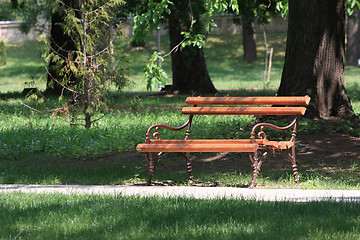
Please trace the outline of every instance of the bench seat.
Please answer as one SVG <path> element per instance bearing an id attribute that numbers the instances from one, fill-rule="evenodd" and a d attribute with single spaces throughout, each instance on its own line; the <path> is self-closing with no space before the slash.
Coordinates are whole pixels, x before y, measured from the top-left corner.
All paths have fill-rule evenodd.
<path id="1" fill-rule="evenodd" d="M 254 144 L 250 139 L 193 139 L 191 140 L 152 140 L 150 144 L 138 144 L 136 150 L 139 152 L 253 152 L 259 149 L 265 149 L 266 147 L 270 147 L 274 149 L 289 149 L 293 146 L 294 142 L 288 141 L 270 141 L 263 139 L 256 139 Z"/>

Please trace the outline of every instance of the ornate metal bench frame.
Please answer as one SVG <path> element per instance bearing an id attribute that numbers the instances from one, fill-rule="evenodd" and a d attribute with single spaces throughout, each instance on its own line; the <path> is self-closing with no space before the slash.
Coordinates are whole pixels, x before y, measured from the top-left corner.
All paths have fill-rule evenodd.
<path id="1" fill-rule="evenodd" d="M 255 187 L 257 177 L 259 174 L 261 166 L 265 158 L 271 154 L 279 154 L 284 156 L 291 162 L 295 183 L 299 183 L 298 171 L 295 154 L 295 140 L 297 132 L 297 125 L 299 117 L 306 112 L 303 108 L 300 113 L 296 113 L 294 119 L 289 125 L 282 127 L 269 123 L 258 123 L 252 128 L 249 139 L 222 139 L 204 140 L 202 139 L 190 140 L 190 131 L 194 115 L 198 114 L 194 111 L 191 113 L 187 121 L 182 125 L 178 127 L 174 127 L 164 124 L 156 124 L 149 127 L 146 133 L 144 144 L 138 144 L 137 151 L 145 153 L 146 160 L 149 166 L 149 173 L 147 185 L 151 185 L 152 178 L 154 174 L 157 163 L 161 156 L 166 152 L 181 152 L 186 163 L 190 181 L 193 181 L 192 169 L 189 152 L 230 152 L 235 148 L 229 149 L 226 148 L 219 151 L 209 149 L 217 143 L 222 143 L 230 146 L 233 145 L 239 149 L 234 152 L 249 152 L 249 157 L 251 161 L 253 169 L 253 175 L 249 188 Z M 282 141 L 269 141 L 265 132 L 266 127 L 278 131 L 284 131 L 292 129 L 290 140 Z M 159 131 L 161 128 L 173 131 L 178 131 L 186 129 L 184 140 L 163 140 Z M 306 103 L 301 103 L 306 106 L 311 99 L 306 95 Z M 198 145 L 201 151 L 191 148 Z M 276 115 L 283 115 L 280 110 Z M 208 143 L 201 145 L 205 141 L 210 141 Z M 240 115 L 249 115 L 243 113 Z M 273 115 L 267 113 L 264 115 Z M 184 107 L 183 113 L 186 111 Z"/>

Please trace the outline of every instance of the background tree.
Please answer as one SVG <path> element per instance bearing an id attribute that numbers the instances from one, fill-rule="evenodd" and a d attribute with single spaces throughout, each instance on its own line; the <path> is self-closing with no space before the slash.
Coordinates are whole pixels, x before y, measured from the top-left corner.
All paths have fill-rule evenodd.
<path id="1" fill-rule="evenodd" d="M 270 16 L 275 14 L 276 1 L 256 0 L 247 0 L 243 1 L 239 1 L 238 10 L 234 19 L 234 23 L 242 25 L 242 33 L 244 57 L 244 62 L 251 63 L 257 60 L 256 38 L 256 34 L 255 23 L 262 25 L 270 22 Z M 228 9 L 229 12 L 232 12 L 231 9 Z"/>
<path id="2" fill-rule="evenodd" d="M 360 8 L 360 4 L 358 1 L 350 0 L 348 2 L 353 8 L 347 11 L 349 16 L 347 26 L 347 36 L 346 57 L 346 64 L 349 65 L 356 65 L 360 64 L 358 62 L 360 58 L 360 11 L 359 6 Z"/>
<path id="3" fill-rule="evenodd" d="M 356 117 L 345 89 L 344 76 L 345 31 L 345 22 L 346 0 L 331 0 L 327 1 L 313 0 L 305 0 L 299 1 L 293 0 L 289 0 L 288 27 L 286 53 L 281 82 L 278 92 L 278 96 L 289 95 L 308 95 L 312 98 L 311 105 L 308 114 L 313 117 L 326 118 L 336 117 L 346 119 L 354 119 Z"/>
<path id="4" fill-rule="evenodd" d="M 128 20 L 129 17 L 131 17 L 145 13 L 147 10 L 147 0 L 130 0 L 132 1 L 127 1 L 118 8 L 116 10 L 116 17 L 121 20 L 123 21 Z M 134 37 L 131 41 L 130 45 L 133 47 L 140 47 L 138 46 L 144 47 L 145 45 L 145 39 L 135 38 Z"/>
<path id="5" fill-rule="evenodd" d="M 16 15 L 14 11 L 14 8 L 16 8 L 16 6 L 13 6 L 12 1 L 8 0 L 2 0 L 0 3 L 0 21 L 11 21 L 16 19 Z"/>
<path id="6" fill-rule="evenodd" d="M 29 32 L 31 28 L 35 28 L 40 34 L 48 34 L 48 28 L 47 23 L 51 21 L 50 28 L 50 33 L 49 37 L 50 41 L 50 49 L 58 52 L 63 56 L 67 55 L 67 52 L 74 51 L 75 47 L 71 37 L 65 34 L 61 26 L 65 18 L 65 12 L 57 6 L 59 2 L 52 0 L 11 0 L 13 12 L 15 10 L 24 21 L 20 24 L 20 30 L 25 33 Z M 61 95 L 63 92 L 63 87 L 59 83 L 53 80 L 60 78 L 59 73 L 54 67 L 57 63 L 54 61 L 50 60 L 48 64 L 48 74 L 46 88 L 46 92 L 52 94 Z M 75 0 L 63 0 L 61 3 L 74 9 L 79 7 L 79 2 Z M 72 79 L 72 83 L 77 80 Z"/>
<path id="7" fill-rule="evenodd" d="M 64 0 L 60 1 L 54 0 L 11 0 L 13 9 L 17 11 L 24 20 L 19 29 L 26 33 L 32 28 L 35 27 L 40 33 L 47 34 L 50 29 L 50 33 L 48 36 L 50 52 L 57 52 L 60 57 L 64 60 L 69 57 L 69 53 L 77 51 L 77 47 L 74 39 L 78 37 L 76 32 L 72 32 L 71 35 L 66 32 L 63 24 L 67 16 L 67 9 L 73 9 L 76 18 L 80 21 L 81 17 L 80 10 L 81 0 Z M 57 80 L 62 78 L 59 65 L 59 61 L 57 59 L 49 58 L 48 61 L 47 72 L 48 70 L 46 89 L 46 93 L 54 94 L 59 96 L 66 92 L 68 86 L 77 84 L 76 73 L 72 73 L 72 69 L 68 69 L 68 76 L 70 80 L 65 83 L 60 84 Z M 119 8 L 123 11 L 130 8 L 128 5 L 125 9 L 120 6 L 116 6 L 116 8 L 111 9 L 112 18 L 115 17 L 115 12 L 120 16 Z M 107 39 L 102 38 L 104 44 L 111 44 L 108 37 Z M 103 27 L 109 26 L 113 19 L 108 19 L 109 23 L 103 25 Z M 52 22 L 49 30 L 47 24 L 48 22 Z M 131 1 L 136 3 L 143 0 Z M 64 67 L 66 66 L 66 61 L 63 61 Z M 87 4 L 86 0 L 83 4 Z M 91 5 L 94 2 L 90 2 Z"/>
<path id="8" fill-rule="evenodd" d="M 79 19 L 81 18 L 80 13 L 80 2 L 76 0 L 63 0 L 61 3 L 54 1 L 47 3 L 49 4 L 48 8 L 52 9 L 51 12 L 51 22 L 49 40 L 50 44 L 50 52 L 56 52 L 57 54 L 53 56 L 61 56 L 63 63 L 63 67 L 59 67 L 57 59 L 51 58 L 48 61 L 48 71 L 46 88 L 46 92 L 52 94 L 59 95 L 59 96 L 67 92 L 67 87 L 72 87 L 69 85 L 74 85 L 77 81 L 75 72 L 74 74 L 70 68 L 67 74 L 70 79 L 66 82 L 66 87 L 61 84 L 56 80 L 61 78 L 60 70 L 67 65 L 65 59 L 69 57 L 68 54 L 72 52 L 76 51 L 76 43 L 73 39 L 80 36 L 73 36 L 66 34 L 63 28 L 63 24 L 65 20 L 67 12 L 66 13 L 67 8 L 56 6 L 59 4 L 74 9 L 75 17 Z M 71 34 L 79 34 L 74 32 Z"/>
<path id="9" fill-rule="evenodd" d="M 118 67 L 114 67 L 113 47 L 112 42 L 116 34 L 110 26 L 111 22 L 110 20 L 114 18 L 114 8 L 123 2 L 120 0 L 101 1 L 96 0 L 79 0 L 75 8 L 66 4 L 62 1 L 57 1 L 52 11 L 63 13 L 63 22 L 58 24 L 61 28 L 63 33 L 68 36 L 71 40 L 75 50 L 64 49 L 64 46 L 57 46 L 56 50 L 52 46 L 53 42 L 50 36 L 48 43 L 50 47 L 50 53 L 46 58 L 47 61 L 56 63 L 53 67 L 57 72 L 57 78 L 51 76 L 56 83 L 64 89 L 72 94 L 70 102 L 59 108 L 55 109 L 54 115 L 60 114 L 64 114 L 72 124 L 83 124 L 86 128 L 90 128 L 92 123 L 103 117 L 107 113 L 106 97 L 110 87 L 114 84 L 120 88 L 127 84 L 127 79 L 124 75 L 124 70 L 123 66 L 126 62 L 119 62 Z M 76 79 L 75 83 L 72 79 Z"/>
<path id="10" fill-rule="evenodd" d="M 210 23 L 215 12 L 222 12 L 230 5 L 233 10 L 238 10 L 238 5 L 236 0 L 231 0 L 230 3 L 226 0 L 219 0 L 205 1 L 195 0 L 191 1 L 185 0 L 174 1 L 166 0 L 157 1 L 149 0 L 147 6 L 146 12 L 134 18 L 133 31 L 134 35 L 140 39 L 146 36 L 160 24 L 168 21 L 169 25 L 170 45 L 170 52 L 172 61 L 173 83 L 171 90 L 173 93 L 186 94 L 190 94 L 194 93 L 198 94 L 213 93 L 217 92 L 211 80 L 206 66 L 204 54 L 202 46 L 207 34 L 210 30 Z M 160 82 L 162 77 L 160 69 L 155 69 L 155 64 L 151 63 L 147 64 L 153 68 L 146 70 L 146 75 L 152 76 L 148 80 L 148 86 L 152 85 L 151 82 L 153 78 Z M 152 61 L 158 60 L 154 56 L 151 57 Z M 161 75 L 147 74 L 155 72 Z"/>
<path id="11" fill-rule="evenodd" d="M 201 45 L 190 44 L 185 46 L 179 51 L 175 51 L 171 54 L 172 70 L 172 76 L 173 82 L 171 91 L 175 93 L 186 94 L 198 94 L 213 93 L 217 92 L 210 78 L 206 65 L 204 52 Z M 168 17 L 169 27 L 170 49 L 174 49 L 184 38 L 182 33 L 191 31 L 193 35 L 202 34 L 206 34 L 203 24 L 200 20 L 201 15 L 205 13 L 206 11 L 203 1 L 199 0 L 192 1 L 182 0 L 180 1 L 174 1 L 171 11 Z"/>

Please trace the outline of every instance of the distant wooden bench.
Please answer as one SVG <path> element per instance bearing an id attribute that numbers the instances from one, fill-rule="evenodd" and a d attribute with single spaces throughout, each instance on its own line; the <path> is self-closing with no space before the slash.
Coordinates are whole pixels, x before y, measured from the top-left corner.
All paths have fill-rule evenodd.
<path id="1" fill-rule="evenodd" d="M 181 113 L 190 115 L 187 121 L 181 126 L 177 127 L 173 127 L 163 124 L 156 124 L 149 127 L 146 133 L 145 144 L 138 144 L 136 148 L 138 152 L 144 152 L 149 166 L 149 176 L 146 185 L 150 185 L 157 162 L 163 153 L 170 152 L 178 152 L 183 153 L 187 165 L 187 169 L 191 182 L 193 178 L 189 156 L 189 152 L 248 152 L 253 168 L 253 176 L 249 187 L 253 188 L 260 170 L 261 164 L 268 154 L 280 154 L 284 155 L 291 161 L 295 182 L 299 183 L 295 153 L 295 140 L 298 117 L 305 114 L 306 108 L 301 106 L 308 105 L 310 98 L 309 96 L 291 97 L 188 97 L 185 104 L 192 105 L 183 108 Z M 288 126 L 280 127 L 270 123 L 259 123 L 253 126 L 252 130 L 248 139 L 189 139 L 191 127 L 194 115 L 290 115 L 295 117 Z M 280 131 L 288 130 L 292 128 L 292 132 L 288 140 L 280 141 L 273 141 L 268 139 L 263 128 L 268 128 Z M 184 140 L 168 140 L 162 139 L 158 130 L 162 128 L 173 131 L 185 130 Z"/>

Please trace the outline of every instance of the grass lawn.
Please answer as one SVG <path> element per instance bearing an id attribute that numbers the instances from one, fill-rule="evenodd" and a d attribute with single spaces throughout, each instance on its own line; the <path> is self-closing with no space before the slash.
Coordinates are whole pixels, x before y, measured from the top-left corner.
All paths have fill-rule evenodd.
<path id="1" fill-rule="evenodd" d="M 217 199 L 213 200 L 204 200 L 177 198 L 145 198 L 116 196 L 78 195 L 61 195 L 55 194 L 50 195 L 18 194 L 4 194 L 0 196 L 0 239 L 140 239 L 268 239 L 360 239 L 360 203 L 315 202 L 305 203 L 271 202 Z"/>

